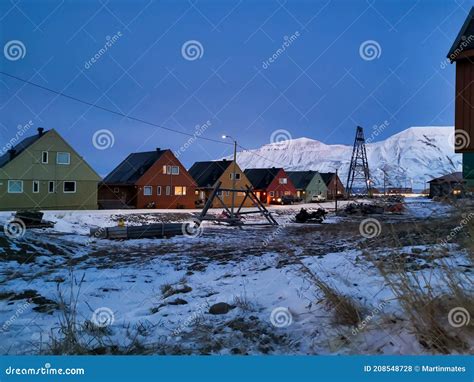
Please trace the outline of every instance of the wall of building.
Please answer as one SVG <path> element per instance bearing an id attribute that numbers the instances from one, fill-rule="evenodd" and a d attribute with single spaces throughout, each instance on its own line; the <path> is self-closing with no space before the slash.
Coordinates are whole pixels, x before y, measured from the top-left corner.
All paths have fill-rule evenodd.
<path id="1" fill-rule="evenodd" d="M 136 204 L 137 208 L 147 208 L 152 205 L 156 208 L 168 209 L 185 208 L 195 208 L 195 202 L 197 198 L 196 192 L 196 184 L 185 168 L 169 149 L 157 161 L 136 183 L 137 189 L 137 200 Z M 179 166 L 179 175 L 164 174 L 163 170 L 163 166 Z M 186 187 L 186 195 L 176 195 L 176 187 Z M 148 196 L 144 194 L 144 186 L 152 186 L 152 195 Z M 171 191 L 170 195 L 166 195 L 166 187 L 169 186 Z M 158 195 L 158 186 L 161 186 L 161 195 Z"/>
<path id="2" fill-rule="evenodd" d="M 461 59 L 456 61 L 456 83 L 455 112 L 455 126 L 456 130 L 461 130 L 465 132 L 470 139 L 460 136 L 460 143 L 456 145 L 457 149 L 456 152 L 474 152 L 474 108 L 473 104 L 474 84 L 474 65 L 471 57 L 466 59 Z M 469 143 L 464 145 L 462 142 Z"/>
<path id="3" fill-rule="evenodd" d="M 277 174 L 273 180 L 267 188 L 266 192 L 266 202 L 269 204 L 274 196 L 276 198 L 286 196 L 296 196 L 297 191 L 292 182 L 284 170 L 282 168 Z M 281 184 L 279 180 L 283 178 L 287 178 L 287 184 Z"/>
<path id="4" fill-rule="evenodd" d="M 312 197 L 314 196 L 321 195 L 325 200 L 327 197 L 327 186 L 326 186 L 324 181 L 319 174 L 316 174 L 308 185 L 305 191 L 305 194 L 301 196 L 305 202 L 310 202 L 312 201 Z"/>
<path id="5" fill-rule="evenodd" d="M 331 180 L 327 186 L 327 198 L 330 199 L 334 199 L 335 193 L 336 195 L 336 189 L 338 193 L 338 197 L 342 198 L 345 197 L 345 189 L 339 177 L 333 176 Z"/>
<path id="6" fill-rule="evenodd" d="M 80 156 L 54 130 L 50 130 L 28 148 L 19 154 L 11 161 L 0 169 L 0 210 L 33 209 L 97 209 L 97 188 L 100 178 Z M 8 180 L 23 180 L 23 193 L 8 193 Z M 56 156 L 58 152 L 70 152 L 70 164 L 66 165 L 56 164 Z M 63 181 L 76 181 L 76 193 L 65 193 L 63 189 Z M 48 151 L 48 163 L 42 163 L 42 151 Z M 39 193 L 33 193 L 33 181 L 39 181 Z M 54 192 L 49 192 L 48 181 L 55 181 Z"/>
<path id="7" fill-rule="evenodd" d="M 466 188 L 470 191 L 474 191 L 474 153 L 464 153 L 463 156 L 463 177 L 466 182 Z"/>

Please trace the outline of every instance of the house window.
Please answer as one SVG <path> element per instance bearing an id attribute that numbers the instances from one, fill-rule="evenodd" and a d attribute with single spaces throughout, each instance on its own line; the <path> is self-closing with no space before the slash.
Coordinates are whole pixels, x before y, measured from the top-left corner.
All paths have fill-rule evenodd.
<path id="1" fill-rule="evenodd" d="M 166 186 L 166 195 L 170 195 L 171 193 L 171 186 Z"/>
<path id="2" fill-rule="evenodd" d="M 291 194 L 290 191 L 286 191 L 285 190 L 284 195 L 290 195 Z M 303 191 L 303 193 L 304 193 L 304 192 Z"/>
<path id="3" fill-rule="evenodd" d="M 76 182 L 74 181 L 65 181 L 63 184 L 63 192 L 66 193 L 75 193 L 76 191 Z"/>
<path id="4" fill-rule="evenodd" d="M 70 163 L 70 153 L 68 152 L 59 152 L 57 153 L 56 162 L 58 164 L 65 165 L 69 165 Z"/>
<path id="5" fill-rule="evenodd" d="M 163 173 L 166 174 L 175 175 L 179 175 L 179 166 L 173 166 L 167 165 L 169 166 L 164 165 L 163 168 Z"/>
<path id="6" fill-rule="evenodd" d="M 279 178 L 279 184 L 287 184 L 287 178 Z"/>
<path id="7" fill-rule="evenodd" d="M 274 191 L 270 191 L 269 195 L 271 196 L 269 197 L 274 197 Z"/>
<path id="8" fill-rule="evenodd" d="M 241 174 L 239 173 L 235 173 L 235 178 L 236 180 L 240 180 L 241 176 Z M 234 173 L 230 173 L 229 176 L 230 174 L 230 179 L 233 180 L 233 177 Z"/>
<path id="9" fill-rule="evenodd" d="M 32 192 L 35 193 L 39 193 L 39 189 L 40 185 L 39 181 L 33 181 L 32 184 Z"/>
<path id="10" fill-rule="evenodd" d="M 23 181 L 19 180 L 9 180 L 8 183 L 8 193 L 23 193 Z"/>
<path id="11" fill-rule="evenodd" d="M 118 194 L 120 190 L 119 191 L 119 187 L 114 187 L 113 192 L 113 193 Z"/>
<path id="12" fill-rule="evenodd" d="M 186 195 L 186 187 L 184 186 L 175 186 L 174 194 L 179 196 L 183 196 Z"/>
<path id="13" fill-rule="evenodd" d="M 152 194 L 152 186 L 144 186 L 144 196 L 151 196 Z"/>
<path id="14" fill-rule="evenodd" d="M 47 151 L 43 151 L 42 154 L 41 161 L 43 164 L 47 164 L 48 162 L 48 156 L 49 156 Z"/>
<path id="15" fill-rule="evenodd" d="M 162 191 L 161 186 L 157 186 L 157 195 L 161 195 Z"/>
<path id="16" fill-rule="evenodd" d="M 226 196 L 229 197 L 230 195 L 230 191 L 226 191 Z"/>
<path id="17" fill-rule="evenodd" d="M 48 192 L 50 193 L 54 193 L 55 191 L 55 182 L 53 181 L 49 181 L 48 184 Z"/>

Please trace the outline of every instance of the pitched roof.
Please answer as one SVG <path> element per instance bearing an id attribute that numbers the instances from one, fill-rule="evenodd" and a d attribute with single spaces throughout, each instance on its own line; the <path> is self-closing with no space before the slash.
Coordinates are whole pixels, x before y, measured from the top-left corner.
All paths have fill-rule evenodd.
<path id="1" fill-rule="evenodd" d="M 307 170 L 309 171 L 288 171 L 286 172 L 288 176 L 291 180 L 294 185 L 297 189 L 306 189 L 309 184 L 317 173 L 317 171 Z"/>
<path id="2" fill-rule="evenodd" d="M 18 155 L 29 147 L 34 143 L 40 138 L 45 135 L 48 131 L 44 131 L 40 136 L 40 134 L 36 134 L 32 136 L 26 138 L 19 142 L 16 146 L 12 147 L 11 151 L 12 150 L 15 150 L 14 158 L 13 159 L 18 156 Z M 4 166 L 12 160 L 9 152 L 6 152 L 5 154 L 0 157 L 0 167 Z"/>
<path id="3" fill-rule="evenodd" d="M 472 7 L 463 25 L 454 42 L 447 55 L 447 56 L 451 61 L 455 61 L 458 57 L 457 57 L 461 52 L 469 50 L 474 49 L 474 7 Z"/>
<path id="4" fill-rule="evenodd" d="M 278 173 L 282 169 L 273 167 L 271 168 L 266 168 L 246 169 L 244 172 L 248 179 L 255 189 L 266 189 L 274 179 Z"/>
<path id="5" fill-rule="evenodd" d="M 155 150 L 155 151 L 135 153 L 132 153 L 104 178 L 103 183 L 114 184 L 123 184 L 132 185 L 147 171 L 151 168 L 151 166 L 168 150 Z"/>
<path id="6" fill-rule="evenodd" d="M 326 185 L 327 186 L 328 186 L 331 180 L 335 175 L 335 173 L 334 173 L 328 172 L 330 173 L 320 173 L 320 174 Z"/>
<path id="7" fill-rule="evenodd" d="M 211 161 L 195 162 L 191 168 L 188 171 L 191 176 L 196 182 L 198 187 L 212 187 L 216 182 L 222 175 L 232 162 L 227 160 L 222 160 L 220 161 Z"/>
<path id="8" fill-rule="evenodd" d="M 464 183 L 463 177 L 463 173 L 461 172 L 453 172 L 453 173 L 445 175 L 441 177 L 435 178 L 429 181 L 429 183 Z"/>

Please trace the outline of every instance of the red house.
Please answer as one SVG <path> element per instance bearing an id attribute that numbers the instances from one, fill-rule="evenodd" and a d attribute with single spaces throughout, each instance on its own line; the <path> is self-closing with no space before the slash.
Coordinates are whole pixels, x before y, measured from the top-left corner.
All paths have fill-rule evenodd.
<path id="1" fill-rule="evenodd" d="M 244 172 L 251 183 L 256 194 L 260 201 L 267 204 L 274 203 L 278 203 L 282 201 L 283 197 L 295 197 L 297 192 L 297 191 L 294 185 L 283 168 L 274 168 L 247 169 Z"/>
<path id="2" fill-rule="evenodd" d="M 185 168 L 170 150 L 164 150 L 156 149 L 156 151 L 136 153 L 132 153 L 113 170 L 99 185 L 98 202 L 100 208 L 161 208 L 165 209 L 182 208 L 195 208 L 195 197 L 196 184 Z"/>

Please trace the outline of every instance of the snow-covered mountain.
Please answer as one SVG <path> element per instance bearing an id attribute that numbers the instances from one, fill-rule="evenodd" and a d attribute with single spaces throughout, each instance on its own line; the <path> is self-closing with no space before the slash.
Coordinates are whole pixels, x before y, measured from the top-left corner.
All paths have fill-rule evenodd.
<path id="1" fill-rule="evenodd" d="M 371 179 L 375 182 L 375 187 L 382 187 L 385 171 L 387 186 L 411 187 L 416 190 L 420 190 L 426 187 L 426 182 L 432 178 L 456 171 L 461 171 L 462 165 L 462 155 L 454 153 L 452 139 L 453 127 L 411 127 L 384 140 L 366 144 Z M 241 168 L 282 167 L 288 170 L 314 170 L 322 172 L 334 172 L 338 167 L 341 180 L 346 183 L 352 151 L 352 146 L 346 145 L 328 145 L 316 140 L 305 138 L 299 138 L 276 143 L 267 144 L 258 149 L 238 153 L 237 160 Z M 365 131 L 366 139 L 370 136 L 370 131 Z"/>

